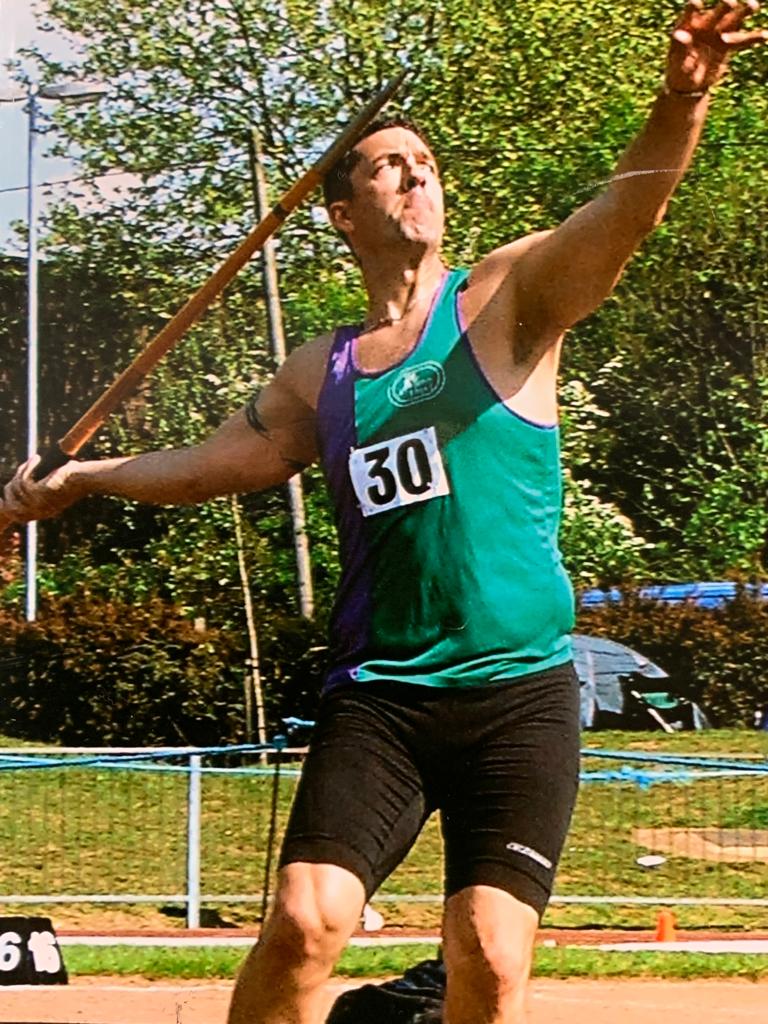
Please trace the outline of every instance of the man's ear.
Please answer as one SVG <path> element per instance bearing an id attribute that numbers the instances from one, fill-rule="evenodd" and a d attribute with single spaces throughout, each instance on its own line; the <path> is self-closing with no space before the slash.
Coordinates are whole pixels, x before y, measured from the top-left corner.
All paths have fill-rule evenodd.
<path id="1" fill-rule="evenodd" d="M 349 204 L 347 200 L 338 200 L 331 203 L 327 210 L 329 219 L 332 226 L 338 231 L 347 235 L 352 226 L 352 222 L 349 213 Z"/>

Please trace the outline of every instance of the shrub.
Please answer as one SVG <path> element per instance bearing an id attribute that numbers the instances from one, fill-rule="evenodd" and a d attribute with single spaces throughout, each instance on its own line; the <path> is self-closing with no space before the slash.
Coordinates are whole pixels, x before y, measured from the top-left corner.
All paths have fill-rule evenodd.
<path id="1" fill-rule="evenodd" d="M 248 655 L 245 634 L 219 628 L 199 632 L 175 607 L 156 598 L 130 605 L 81 592 L 81 596 L 48 597 L 41 601 L 39 619 L 30 625 L 0 606 L 0 731 L 21 739 L 77 745 L 216 745 L 246 741 L 244 694 Z M 266 707 L 268 740 L 282 730 L 281 717 L 314 717 L 326 649 L 320 626 L 289 616 L 264 616 L 258 628 L 260 664 Z"/>
<path id="2" fill-rule="evenodd" d="M 156 599 L 133 605 L 84 595 L 48 598 L 41 603 L 39 621 L 30 625 L 0 606 L 0 731 L 21 739 L 83 745 L 216 745 L 245 741 L 244 686 L 247 658 L 245 634 L 213 628 L 200 633 L 173 606 Z M 609 637 L 639 650 L 668 670 L 674 691 L 702 703 L 718 726 L 752 725 L 755 711 L 768 705 L 768 604 L 743 591 L 719 609 L 703 609 L 690 602 L 674 605 L 645 600 L 628 590 L 621 602 L 580 610 L 579 631 Z M 262 614 L 259 628 L 260 666 L 265 694 L 269 739 L 282 730 L 282 716 L 314 717 L 326 651 L 321 627 L 302 619 Z"/>
<path id="3" fill-rule="evenodd" d="M 242 685 L 244 654 L 232 637 L 219 631 L 199 633 L 171 607 L 156 599 L 140 605 L 100 601 L 86 595 L 79 597 L 50 598 L 41 605 L 39 621 L 30 624 L 17 621 L 7 612 L 0 611 L 0 729 L 12 735 L 30 740 L 99 745 L 208 744 L 242 740 Z"/>
<path id="4" fill-rule="evenodd" d="M 663 667 L 671 675 L 671 686 L 675 692 L 701 703 L 718 726 L 752 725 L 756 711 L 768 705 L 768 602 L 752 596 L 742 587 L 735 598 L 717 608 L 701 608 L 691 601 L 675 605 L 643 599 L 628 590 L 620 602 L 580 609 L 577 628 L 582 632 L 608 637 L 637 649 Z"/>

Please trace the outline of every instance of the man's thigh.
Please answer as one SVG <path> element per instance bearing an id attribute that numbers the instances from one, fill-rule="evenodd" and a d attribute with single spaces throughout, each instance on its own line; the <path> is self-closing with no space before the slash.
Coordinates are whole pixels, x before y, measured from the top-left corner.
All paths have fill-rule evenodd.
<path id="1" fill-rule="evenodd" d="M 551 894 L 555 872 L 570 821 L 578 786 L 579 760 L 579 699 L 578 682 L 571 666 L 492 688 L 479 697 L 470 723 L 469 708 L 463 715 L 472 740 L 455 756 L 447 785 L 440 799 L 446 848 L 446 897 L 472 886 L 490 886 L 509 894 L 542 914 Z"/>
<path id="2" fill-rule="evenodd" d="M 408 853 L 428 813 L 420 773 L 408 748 L 408 712 L 400 710 L 383 689 L 347 689 L 330 693 L 322 702 L 284 839 L 280 866 L 298 862 L 338 865 L 361 879 L 367 898 Z"/>

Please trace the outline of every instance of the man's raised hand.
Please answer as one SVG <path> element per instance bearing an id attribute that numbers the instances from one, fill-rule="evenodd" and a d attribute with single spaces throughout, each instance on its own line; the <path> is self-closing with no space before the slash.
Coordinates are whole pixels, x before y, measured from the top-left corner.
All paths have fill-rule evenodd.
<path id="1" fill-rule="evenodd" d="M 666 68 L 665 87 L 673 93 L 703 93 L 716 83 L 723 74 L 731 53 L 760 45 L 768 41 L 768 30 L 745 29 L 746 20 L 760 10 L 760 4 L 756 1 L 721 0 L 712 7 L 706 7 L 701 0 L 689 0 L 673 32 Z"/>

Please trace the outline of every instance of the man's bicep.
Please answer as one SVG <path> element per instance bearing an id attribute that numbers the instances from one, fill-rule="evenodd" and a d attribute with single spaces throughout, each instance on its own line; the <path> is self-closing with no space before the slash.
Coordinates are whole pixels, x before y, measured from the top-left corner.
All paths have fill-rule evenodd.
<path id="1" fill-rule="evenodd" d="M 239 492 L 259 490 L 285 482 L 317 458 L 314 411 L 300 398 L 276 378 L 250 399 L 245 406 L 226 421 L 201 447 L 211 465 L 211 471 L 225 473 Z"/>
<path id="2" fill-rule="evenodd" d="M 626 264 L 652 226 L 639 221 L 608 191 L 576 211 L 557 228 L 534 236 L 519 257 L 515 271 L 517 308 L 521 319 L 547 333 L 558 335 L 593 312 L 613 290 Z"/>

